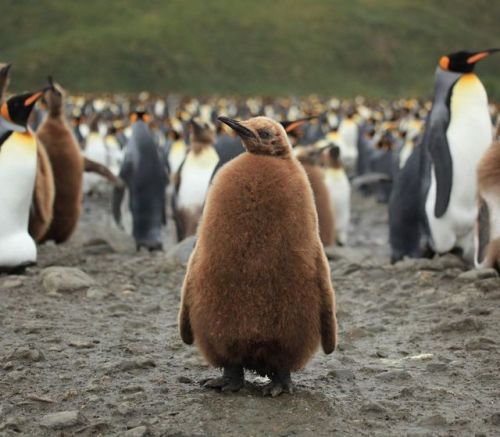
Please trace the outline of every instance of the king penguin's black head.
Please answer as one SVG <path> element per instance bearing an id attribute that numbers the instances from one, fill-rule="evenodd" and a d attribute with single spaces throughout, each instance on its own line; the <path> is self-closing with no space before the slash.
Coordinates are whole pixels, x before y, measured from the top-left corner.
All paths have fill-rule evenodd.
<path id="1" fill-rule="evenodd" d="M 14 96 L 9 99 L 1 105 L 0 113 L 3 118 L 12 123 L 19 126 L 26 127 L 27 125 L 28 119 L 35 104 L 43 95 L 43 91 L 38 91 Z"/>
<path id="2" fill-rule="evenodd" d="M 476 63 L 493 53 L 500 51 L 500 49 L 489 49 L 477 52 L 460 51 L 441 57 L 438 65 L 444 70 L 460 73 L 471 73 L 474 69 Z"/>

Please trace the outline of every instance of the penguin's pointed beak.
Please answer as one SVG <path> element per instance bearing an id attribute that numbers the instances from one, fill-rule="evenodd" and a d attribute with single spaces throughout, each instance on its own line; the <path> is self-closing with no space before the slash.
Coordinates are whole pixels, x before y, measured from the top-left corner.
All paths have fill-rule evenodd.
<path id="1" fill-rule="evenodd" d="M 12 65 L 11 63 L 7 63 L 0 71 L 0 76 L 5 78 L 6 77 L 8 76 L 10 69 Z"/>
<path id="2" fill-rule="evenodd" d="M 500 52 L 500 48 L 493 48 L 495 49 L 490 49 L 475 53 L 468 58 L 467 61 L 468 64 L 474 64 L 479 61 L 483 59 L 496 52 Z"/>
<path id="3" fill-rule="evenodd" d="M 253 131 L 244 126 L 239 122 L 233 119 L 226 117 L 218 117 L 218 120 L 232 128 L 241 138 L 256 138 L 256 136 Z"/>
<path id="4" fill-rule="evenodd" d="M 27 107 L 34 105 L 39 99 L 43 96 L 44 90 L 42 90 L 33 93 L 24 100 L 24 106 Z"/>
<path id="5" fill-rule="evenodd" d="M 281 124 L 284 128 L 287 133 L 291 132 L 300 126 L 307 122 L 318 118 L 318 116 L 311 116 L 303 118 L 292 121 L 286 120 L 281 122 Z"/>

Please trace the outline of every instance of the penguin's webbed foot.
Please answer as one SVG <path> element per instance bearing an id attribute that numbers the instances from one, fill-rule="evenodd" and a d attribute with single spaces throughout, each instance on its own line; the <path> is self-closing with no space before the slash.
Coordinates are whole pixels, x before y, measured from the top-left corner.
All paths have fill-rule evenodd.
<path id="1" fill-rule="evenodd" d="M 295 389 L 295 387 L 291 379 L 290 372 L 286 371 L 287 372 L 278 372 L 272 375 L 271 376 L 271 382 L 264 386 L 262 390 L 263 396 L 269 396 L 276 397 L 284 393 L 293 394 Z"/>
<path id="2" fill-rule="evenodd" d="M 242 367 L 225 367 L 223 371 L 222 377 L 208 379 L 201 381 L 201 385 L 206 388 L 214 389 L 223 392 L 236 392 L 243 388 L 244 384 L 244 372 Z"/>

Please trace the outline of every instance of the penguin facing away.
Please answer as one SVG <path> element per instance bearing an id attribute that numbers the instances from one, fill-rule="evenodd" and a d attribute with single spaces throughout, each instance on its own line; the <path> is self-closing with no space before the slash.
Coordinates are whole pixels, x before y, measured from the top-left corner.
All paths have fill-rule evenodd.
<path id="1" fill-rule="evenodd" d="M 198 232 L 198 240 L 189 262 L 183 286 L 179 318 L 180 336 L 187 345 L 195 342 L 210 365 L 223 368 L 223 376 L 205 381 L 205 387 L 226 391 L 237 391 L 243 387 L 245 368 L 270 377 L 271 381 L 264 389 L 264 394 L 274 396 L 293 390 L 290 372 L 302 369 L 312 356 L 320 343 L 327 355 L 335 349 L 337 332 L 334 291 L 331 284 L 329 266 L 319 237 L 318 222 L 312 191 L 304 170 L 293 154 L 284 127 L 267 117 L 258 117 L 242 122 L 222 117 L 221 121 L 233 128 L 242 139 L 247 152 L 240 155 L 221 168 L 211 186 Z"/>
<path id="2" fill-rule="evenodd" d="M 1 105 L 0 110 L 0 203 L 2 207 L 0 211 L 0 270 L 17 270 L 36 262 L 36 246 L 28 231 L 29 214 L 35 180 L 37 163 L 37 151 L 36 140 L 27 126 L 27 121 L 34 105 L 43 93 L 40 91 L 13 96 Z"/>
<path id="3" fill-rule="evenodd" d="M 84 165 L 84 159 L 74 134 L 66 119 L 64 112 L 64 105 L 65 91 L 49 77 L 49 86 L 44 95 L 48 108 L 48 113 L 36 132 L 38 138 L 45 147 L 51 163 L 55 184 L 55 196 L 52 222 L 48 231 L 44 236 L 43 241 L 52 240 L 59 244 L 68 240 L 77 226 L 81 211 L 82 189 Z"/>
<path id="4" fill-rule="evenodd" d="M 219 161 L 219 155 L 214 147 L 215 139 L 215 130 L 211 124 L 194 118 L 191 122 L 190 149 L 179 169 L 176 180 L 175 193 L 173 197 L 173 209 L 177 232 L 178 241 L 195 234 L 202 212 L 207 193 L 213 173 Z"/>
<path id="5" fill-rule="evenodd" d="M 473 72 L 476 63 L 500 49 L 491 49 L 478 52 L 457 52 L 441 58 L 436 71 L 436 85 L 435 94 L 424 137 L 425 146 L 429 151 L 432 162 L 430 187 L 426 199 L 425 208 L 435 252 L 444 253 L 456 248 L 462 249 L 464 259 L 472 261 L 474 253 L 474 226 L 477 216 L 476 193 L 476 171 L 480 158 L 492 142 L 492 129 L 486 92 L 480 80 Z"/>
<path id="6" fill-rule="evenodd" d="M 495 268 L 500 271 L 500 122 L 497 126 L 496 139 L 482 157 L 477 169 L 478 185 L 478 206 L 479 212 L 476 226 L 475 263 L 476 267 L 483 268 Z"/>
<path id="7" fill-rule="evenodd" d="M 6 90 L 7 90 L 10 79 L 9 73 L 11 66 L 11 64 L 0 64 L 0 104 L 2 104 L 5 98 Z"/>
<path id="8" fill-rule="evenodd" d="M 121 179 L 125 182 L 128 193 L 128 206 L 132 216 L 132 233 L 138 250 L 142 247 L 150 251 L 161 250 L 163 246 L 161 235 L 162 226 L 166 224 L 166 215 L 165 192 L 168 182 L 167 165 L 165 157 L 158 146 L 154 134 L 145 122 L 140 118 L 132 124 L 132 134 L 125 148 L 124 160 L 120 172 Z M 121 225 L 122 220 L 121 205 L 125 195 L 125 187 L 116 186 L 113 192 L 113 215 L 117 224 Z"/>

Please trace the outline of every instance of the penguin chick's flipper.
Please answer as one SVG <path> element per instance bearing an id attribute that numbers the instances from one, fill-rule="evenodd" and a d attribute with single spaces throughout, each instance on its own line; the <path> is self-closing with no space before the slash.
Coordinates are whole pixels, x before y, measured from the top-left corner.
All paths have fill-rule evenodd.
<path id="1" fill-rule="evenodd" d="M 295 389 L 294 385 L 291 379 L 290 371 L 282 371 L 274 374 L 270 376 L 271 382 L 263 387 L 262 392 L 264 396 L 269 396 L 276 397 L 284 393 L 293 394 Z"/>
<path id="2" fill-rule="evenodd" d="M 321 343 L 325 354 L 330 354 L 335 350 L 337 343 L 337 327 L 335 303 L 333 289 L 329 279 L 330 278 L 330 274 L 327 261 L 320 248 L 316 263 L 317 267 L 317 275 L 321 296 L 320 324 L 321 338 Z"/>
<path id="3" fill-rule="evenodd" d="M 452 159 L 446 133 L 448 128 L 450 117 L 449 110 L 447 106 L 443 104 L 435 104 L 429 118 L 428 123 L 429 127 L 426 133 L 427 139 L 424 138 L 424 142 L 427 142 L 433 165 L 436 179 L 436 201 L 434 211 L 435 217 L 439 218 L 443 216 L 448 208 L 451 192 L 453 172 Z"/>
<path id="4" fill-rule="evenodd" d="M 117 187 L 122 187 L 124 184 L 122 180 L 118 177 L 113 174 L 107 167 L 99 163 L 84 157 L 84 172 L 90 172 L 95 173 L 100 175 Z"/>
<path id="5" fill-rule="evenodd" d="M 243 367 L 239 366 L 233 367 L 224 367 L 222 377 L 204 380 L 201 383 L 203 387 L 218 390 L 222 392 L 236 392 L 244 387 L 244 371 Z"/>

